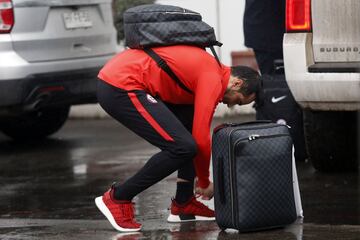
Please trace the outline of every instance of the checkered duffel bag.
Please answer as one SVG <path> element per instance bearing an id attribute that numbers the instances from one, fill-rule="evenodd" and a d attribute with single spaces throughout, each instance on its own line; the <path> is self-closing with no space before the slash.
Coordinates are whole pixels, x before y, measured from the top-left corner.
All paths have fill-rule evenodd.
<path id="1" fill-rule="evenodd" d="M 196 45 L 202 47 L 221 46 L 222 44 L 217 41 L 213 28 L 204 22 L 202 20 L 202 16 L 198 13 L 190 10 L 175 6 L 155 4 L 148 4 L 134 7 L 127 10 L 124 14 L 124 22 L 125 44 L 131 48 L 140 49 L 158 46 L 163 46 L 181 44 Z"/>
<path id="2" fill-rule="evenodd" d="M 151 49 L 152 47 L 163 46 L 177 45 L 181 44 L 198 46 L 202 48 L 209 47 L 220 66 L 220 61 L 215 51 L 214 46 L 222 46 L 222 44 L 216 40 L 214 29 L 203 21 L 201 15 L 196 12 L 176 6 L 155 4 L 147 4 L 134 7 L 129 9 L 124 12 L 124 26 L 125 42 L 126 46 L 136 49 L 143 49 L 179 86 L 187 92 L 192 93 L 182 82 L 170 68 L 164 59 Z"/>

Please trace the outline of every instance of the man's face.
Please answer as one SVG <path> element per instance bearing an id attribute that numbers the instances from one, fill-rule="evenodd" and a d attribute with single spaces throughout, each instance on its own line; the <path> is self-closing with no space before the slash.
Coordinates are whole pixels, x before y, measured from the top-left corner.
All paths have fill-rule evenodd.
<path id="1" fill-rule="evenodd" d="M 242 93 L 240 92 L 242 85 L 243 87 L 244 82 L 241 78 L 237 78 L 231 75 L 229 81 L 228 88 L 223 97 L 222 102 L 228 106 L 229 107 L 231 107 L 235 105 L 243 105 L 248 104 L 255 100 L 256 94 L 254 93 L 248 96 L 246 96 Z"/>
<path id="2" fill-rule="evenodd" d="M 254 93 L 248 96 L 244 96 L 243 94 L 236 91 L 231 91 L 227 93 L 226 93 L 223 99 L 223 103 L 228 105 L 229 108 L 234 106 L 235 105 L 243 105 L 248 104 L 255 100 L 256 95 Z"/>

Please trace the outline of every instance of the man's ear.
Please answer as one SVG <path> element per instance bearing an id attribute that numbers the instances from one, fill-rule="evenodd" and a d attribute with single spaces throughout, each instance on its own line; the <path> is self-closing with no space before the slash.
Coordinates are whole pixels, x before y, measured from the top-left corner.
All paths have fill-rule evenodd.
<path id="1" fill-rule="evenodd" d="M 235 90 L 239 90 L 243 84 L 244 82 L 243 80 L 239 78 L 235 78 L 233 82 L 233 85 L 232 85 L 234 89 Z"/>

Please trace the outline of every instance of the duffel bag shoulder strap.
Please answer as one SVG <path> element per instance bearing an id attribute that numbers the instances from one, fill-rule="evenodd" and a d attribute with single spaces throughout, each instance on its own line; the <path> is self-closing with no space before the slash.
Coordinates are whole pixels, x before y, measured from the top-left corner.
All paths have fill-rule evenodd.
<path id="1" fill-rule="evenodd" d="M 170 76 L 182 89 L 191 94 L 193 93 L 190 89 L 185 86 L 177 76 L 171 69 L 168 65 L 164 59 L 163 59 L 156 53 L 150 48 L 145 48 L 144 51 L 156 62 L 158 66 Z"/>
<path id="2" fill-rule="evenodd" d="M 221 63 L 217 54 L 214 48 L 214 46 L 211 46 L 209 47 L 213 55 L 218 63 L 220 67 L 222 67 Z M 220 47 L 222 45 L 221 43 Z"/>

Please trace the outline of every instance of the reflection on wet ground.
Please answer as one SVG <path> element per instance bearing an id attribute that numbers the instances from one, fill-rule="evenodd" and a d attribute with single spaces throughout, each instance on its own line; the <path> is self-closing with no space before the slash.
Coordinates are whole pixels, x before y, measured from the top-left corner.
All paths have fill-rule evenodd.
<path id="1" fill-rule="evenodd" d="M 16 144 L 0 134 L 0 238 L 5 239 L 202 239 L 351 239 L 360 239 L 360 185 L 358 173 L 324 174 L 316 172 L 309 163 L 299 162 L 297 164 L 305 218 L 303 223 L 299 222 L 283 229 L 239 235 L 237 232 L 221 232 L 214 222 L 204 223 L 170 224 L 166 223 L 170 198 L 174 195 L 176 174 L 171 176 L 137 196 L 135 200 L 138 219 L 145 225 L 141 233 L 126 235 L 115 232 L 95 207 L 93 203 L 94 198 L 104 192 L 114 180 L 123 181 L 139 169 L 150 156 L 159 151 L 110 119 L 104 120 L 72 120 L 58 133 L 51 138 L 40 143 L 24 144 Z M 237 119 L 228 119 L 219 121 L 250 121 L 254 116 L 244 116 Z M 207 203 L 212 206 L 212 202 Z"/>

